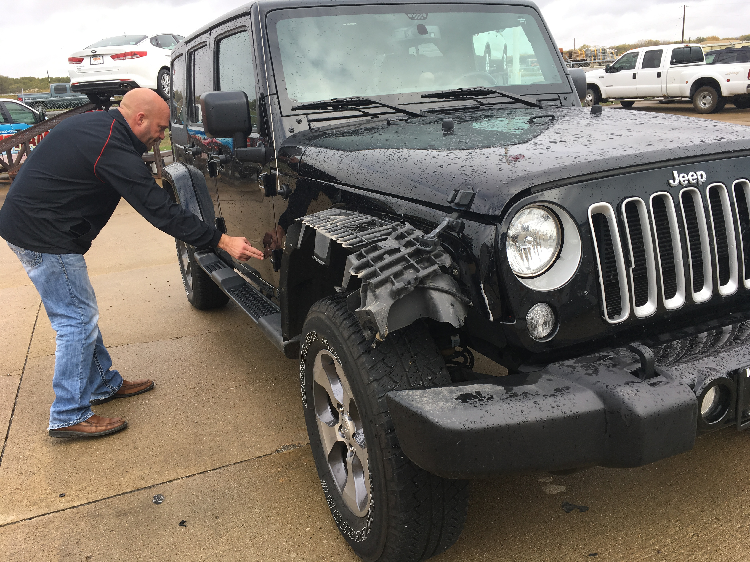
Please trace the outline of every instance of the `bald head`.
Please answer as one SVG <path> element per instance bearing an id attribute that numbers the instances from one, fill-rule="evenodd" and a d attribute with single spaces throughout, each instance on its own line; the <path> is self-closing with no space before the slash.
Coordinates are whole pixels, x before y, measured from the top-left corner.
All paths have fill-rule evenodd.
<path id="1" fill-rule="evenodd" d="M 128 91 L 123 97 L 119 106 L 119 110 L 128 123 L 135 136 L 149 147 L 158 141 L 164 138 L 164 132 L 169 125 L 169 107 L 159 94 L 147 88 L 139 88 Z"/>

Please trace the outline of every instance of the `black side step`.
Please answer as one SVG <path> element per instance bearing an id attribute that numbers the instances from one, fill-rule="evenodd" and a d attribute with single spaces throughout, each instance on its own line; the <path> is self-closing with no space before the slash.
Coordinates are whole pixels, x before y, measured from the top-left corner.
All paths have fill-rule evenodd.
<path id="1" fill-rule="evenodd" d="M 194 258 L 198 264 L 226 294 L 250 316 L 253 321 L 257 323 L 260 328 L 272 343 L 289 358 L 297 358 L 299 351 L 299 339 L 283 340 L 281 325 L 281 315 L 279 307 L 261 293 L 211 251 L 197 251 Z"/>

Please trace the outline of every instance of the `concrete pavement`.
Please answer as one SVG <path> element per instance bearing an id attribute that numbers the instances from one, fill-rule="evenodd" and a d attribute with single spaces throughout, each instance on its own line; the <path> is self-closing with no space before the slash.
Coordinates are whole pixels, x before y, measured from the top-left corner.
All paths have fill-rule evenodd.
<path id="1" fill-rule="evenodd" d="M 194 310 L 186 301 L 172 242 L 123 203 L 86 256 L 101 311 L 101 330 L 117 366 L 126 378 L 155 378 L 157 387 L 148 394 L 95 407 L 99 414 L 124 416 L 131 425 L 126 431 L 99 440 L 53 440 L 46 435 L 55 337 L 35 292 L 21 266 L 3 242 L 0 249 L 0 561 L 13 561 L 328 560 L 357 561 L 338 533 L 328 512 L 309 450 L 300 403 L 297 364 L 278 353 L 235 305 L 212 313 Z M 750 561 L 750 481 L 747 466 L 750 455 L 750 434 L 727 431 L 700 438 L 693 452 L 633 470 L 594 469 L 565 476 L 533 473 L 472 482 L 467 526 L 457 544 L 435 562 L 499 560 L 517 562 L 600 560 L 615 561 Z M 162 504 L 152 502 L 156 494 L 165 496 Z M 0 205 L 8 188 L 0 186 Z"/>

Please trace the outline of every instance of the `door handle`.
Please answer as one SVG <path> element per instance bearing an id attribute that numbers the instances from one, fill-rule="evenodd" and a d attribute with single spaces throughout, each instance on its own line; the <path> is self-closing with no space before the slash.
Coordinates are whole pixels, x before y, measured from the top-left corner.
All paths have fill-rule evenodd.
<path id="1" fill-rule="evenodd" d="M 662 73 L 661 72 L 657 72 L 657 78 L 661 78 Z"/>
<path id="2" fill-rule="evenodd" d="M 636 79 L 637 73 L 633 73 L 632 78 L 635 79 Z"/>

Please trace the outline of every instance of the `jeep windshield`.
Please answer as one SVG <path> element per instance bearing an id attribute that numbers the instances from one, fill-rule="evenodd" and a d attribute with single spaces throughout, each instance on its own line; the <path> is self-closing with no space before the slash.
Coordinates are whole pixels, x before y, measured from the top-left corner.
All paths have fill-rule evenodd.
<path id="1" fill-rule="evenodd" d="M 282 110 L 286 114 L 313 102 L 358 97 L 363 98 L 390 97 L 390 103 L 413 104 L 438 102 L 425 94 L 462 89 L 492 89 L 524 96 L 570 90 L 548 34 L 537 12 L 529 7 L 463 4 L 369 5 L 282 9 L 270 12 L 267 18 L 274 68 Z"/>

